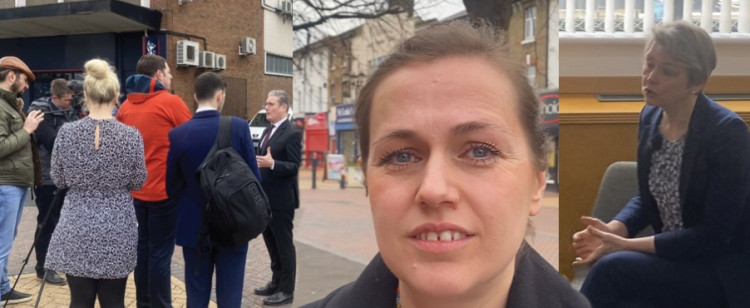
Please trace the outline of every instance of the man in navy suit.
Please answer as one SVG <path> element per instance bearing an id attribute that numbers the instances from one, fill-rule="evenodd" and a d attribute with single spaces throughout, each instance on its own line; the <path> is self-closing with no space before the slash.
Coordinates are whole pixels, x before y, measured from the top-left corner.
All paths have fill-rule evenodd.
<path id="1" fill-rule="evenodd" d="M 264 105 L 267 119 L 272 125 L 263 133 L 259 147 L 260 154 L 257 158 L 263 179 L 261 184 L 269 199 L 272 212 L 272 221 L 263 233 L 263 237 L 271 258 L 272 280 L 264 287 L 255 289 L 255 294 L 271 297 L 264 299 L 264 305 L 282 305 L 292 301 L 295 286 L 296 266 L 296 254 L 292 235 L 294 212 L 299 206 L 298 171 L 301 159 L 301 133 L 293 127 L 287 117 L 289 106 L 289 96 L 282 90 L 271 90 Z"/>
<path id="2" fill-rule="evenodd" d="M 178 212 L 176 235 L 176 244 L 182 246 L 185 265 L 185 280 L 187 295 L 187 307 L 207 307 L 210 297 L 214 268 L 216 271 L 216 296 L 219 307 L 241 307 L 244 273 L 248 244 L 237 248 L 222 247 L 215 242 L 209 243 L 204 240 L 198 241 L 206 198 L 198 181 L 196 172 L 216 140 L 219 126 L 220 113 L 225 97 L 226 84 L 218 74 L 206 71 L 195 80 L 194 95 L 198 108 L 192 119 L 170 131 L 169 136 L 170 146 L 167 163 L 167 190 L 169 197 L 177 200 Z M 260 181 L 261 176 L 257 166 L 253 144 L 248 130 L 246 121 L 235 117 L 232 121 L 232 146 L 245 160 Z"/>

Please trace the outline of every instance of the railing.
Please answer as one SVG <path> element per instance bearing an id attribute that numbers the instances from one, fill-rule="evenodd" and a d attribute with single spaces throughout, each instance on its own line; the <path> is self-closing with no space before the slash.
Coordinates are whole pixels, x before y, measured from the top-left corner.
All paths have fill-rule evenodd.
<path id="1" fill-rule="evenodd" d="M 636 34 L 648 33 L 655 23 L 666 22 L 682 19 L 695 23 L 714 36 L 750 36 L 750 0 L 577 0 L 560 0 L 560 17 L 559 21 L 560 37 L 601 35 Z M 676 13 L 683 15 L 675 17 Z M 584 3 L 586 7 L 579 7 Z M 694 3 L 700 4 L 694 7 Z"/>

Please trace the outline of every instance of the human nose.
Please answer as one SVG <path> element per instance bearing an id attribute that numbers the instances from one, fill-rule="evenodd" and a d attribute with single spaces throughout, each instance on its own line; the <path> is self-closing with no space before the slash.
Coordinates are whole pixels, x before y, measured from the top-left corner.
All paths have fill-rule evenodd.
<path id="1" fill-rule="evenodd" d="M 645 78 L 648 83 L 654 83 L 658 82 L 658 79 L 656 69 L 652 69 L 646 72 L 645 73 Z"/>
<path id="2" fill-rule="evenodd" d="M 442 206 L 455 207 L 458 202 L 458 192 L 455 183 L 456 179 L 452 175 L 451 169 L 452 165 L 440 156 L 434 156 L 429 158 L 425 164 L 423 175 L 415 200 L 421 207 L 438 207 Z"/>

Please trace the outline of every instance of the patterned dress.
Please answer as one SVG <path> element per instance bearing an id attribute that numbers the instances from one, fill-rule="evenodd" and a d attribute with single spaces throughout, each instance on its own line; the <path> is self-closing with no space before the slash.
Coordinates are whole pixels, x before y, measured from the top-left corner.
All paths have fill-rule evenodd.
<path id="1" fill-rule="evenodd" d="M 664 138 L 661 148 L 652 154 L 652 164 L 649 176 L 649 189 L 657 203 L 661 219 L 663 223 L 662 231 L 670 231 L 682 229 L 683 227 L 681 204 L 681 199 L 679 195 L 679 185 L 680 171 L 682 164 L 682 157 L 685 144 L 685 136 L 684 136 L 675 141 L 670 141 Z"/>
<path id="2" fill-rule="evenodd" d="M 47 255 L 46 267 L 74 276 L 101 279 L 112 279 L 125 278 L 135 268 L 138 233 L 136 219 L 130 191 L 140 189 L 148 176 L 145 167 L 143 139 L 138 131 L 115 120 L 95 120 L 87 117 L 78 121 L 64 124 L 58 134 L 51 157 L 51 177 L 58 188 L 70 188 L 65 198 L 58 224 L 52 236 Z M 100 126 L 100 148 L 95 148 L 95 129 Z"/>

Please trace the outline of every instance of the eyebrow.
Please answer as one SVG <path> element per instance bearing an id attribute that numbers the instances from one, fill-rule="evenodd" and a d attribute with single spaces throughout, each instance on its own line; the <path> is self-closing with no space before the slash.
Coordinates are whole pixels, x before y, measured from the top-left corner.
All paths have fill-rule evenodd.
<path id="1" fill-rule="evenodd" d="M 477 131 L 487 129 L 496 129 L 501 131 L 506 132 L 507 130 L 501 126 L 494 124 L 485 122 L 475 121 L 470 122 L 462 123 L 455 126 L 450 129 L 451 134 L 466 134 Z M 373 146 L 374 145 L 389 139 L 411 139 L 415 138 L 417 134 L 414 131 L 405 129 L 393 130 L 395 131 L 390 132 L 384 136 L 373 142 Z"/>

